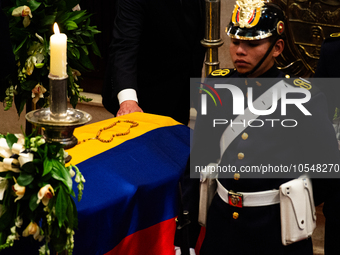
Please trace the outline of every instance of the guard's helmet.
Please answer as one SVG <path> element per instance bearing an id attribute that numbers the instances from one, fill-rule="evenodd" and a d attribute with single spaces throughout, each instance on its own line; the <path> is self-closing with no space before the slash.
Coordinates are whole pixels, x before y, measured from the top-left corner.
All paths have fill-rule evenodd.
<path id="1" fill-rule="evenodd" d="M 282 10 L 276 5 L 271 3 L 265 3 L 260 0 L 240 0 L 236 2 L 235 8 L 232 15 L 231 21 L 226 31 L 229 36 L 233 38 L 244 40 L 258 40 L 266 38 L 273 36 L 282 36 L 284 29 L 284 14 Z"/>

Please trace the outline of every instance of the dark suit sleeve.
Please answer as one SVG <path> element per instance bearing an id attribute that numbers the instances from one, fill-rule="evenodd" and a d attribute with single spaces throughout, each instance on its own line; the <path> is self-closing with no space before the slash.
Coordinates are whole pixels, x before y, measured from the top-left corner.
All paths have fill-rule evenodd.
<path id="1" fill-rule="evenodd" d="M 340 53 L 340 40 L 337 38 L 329 38 L 324 41 L 321 47 L 320 56 L 315 73 L 314 78 L 319 78 L 314 80 L 315 83 L 326 96 L 328 104 L 328 116 L 332 121 L 334 116 L 336 107 L 340 108 L 340 87 L 338 83 L 334 78 L 340 78 L 339 70 L 340 66 L 337 59 Z"/>
<path id="2" fill-rule="evenodd" d="M 117 14 L 114 24 L 113 37 L 109 50 L 109 62 L 107 70 L 107 75 L 102 95 L 103 97 L 103 104 L 108 110 L 115 114 L 119 108 L 117 95 L 121 90 L 129 88 L 135 89 L 137 91 L 138 88 L 137 83 L 137 66 L 139 46 L 143 29 L 146 12 L 146 5 L 145 0 L 119 0 Z M 116 104 L 113 108 L 112 104 Z"/>
<path id="3" fill-rule="evenodd" d="M 317 205 L 324 202 L 323 210 L 325 218 L 325 255 L 340 254 L 340 199 L 340 174 L 339 170 L 340 162 L 340 153 L 338 149 L 338 144 L 335 135 L 334 129 L 331 122 L 327 118 L 325 114 L 327 108 L 325 98 L 323 94 L 319 93 L 310 101 L 314 104 L 310 109 L 312 114 L 311 118 L 305 118 L 306 122 L 303 126 L 305 130 L 304 134 L 310 138 L 306 140 L 305 148 L 315 148 L 306 155 L 307 162 L 311 164 L 319 162 L 325 166 L 325 164 L 331 165 L 335 168 L 327 168 L 328 173 L 321 173 L 329 178 L 319 179 L 313 179 L 313 189 L 315 205 Z"/>
<path id="4" fill-rule="evenodd" d="M 320 52 L 320 56 L 315 73 L 314 77 L 316 78 L 321 77 L 329 77 L 327 66 L 328 66 L 327 64 L 329 60 L 328 57 L 330 53 L 325 42 L 323 42 L 321 48 Z"/>
<path id="5" fill-rule="evenodd" d="M 1 92 L 5 91 L 6 85 L 4 81 L 4 78 L 8 75 L 14 70 L 15 64 L 14 56 L 10 40 L 10 36 L 9 32 L 8 21 L 6 17 L 4 12 L 0 9 L 0 50 L 0 57 L 1 61 L 0 68 L 0 90 Z M 0 100 L 3 100 L 4 95 L 0 95 Z"/>

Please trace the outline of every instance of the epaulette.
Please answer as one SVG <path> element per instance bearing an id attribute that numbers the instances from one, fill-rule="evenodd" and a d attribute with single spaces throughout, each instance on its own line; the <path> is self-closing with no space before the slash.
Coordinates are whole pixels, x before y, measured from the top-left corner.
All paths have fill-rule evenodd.
<path id="1" fill-rule="evenodd" d="M 234 73 L 236 72 L 236 69 L 232 69 L 222 68 L 224 69 L 219 69 L 215 70 L 209 74 L 208 78 L 212 78 L 217 77 L 225 78 L 229 77 Z"/>
<path id="2" fill-rule="evenodd" d="M 316 85 L 311 83 L 309 80 L 299 77 L 287 77 L 287 74 L 285 78 L 287 78 L 285 81 L 291 85 L 295 87 L 298 87 L 306 89 L 310 91 L 311 95 L 312 96 L 320 92 L 320 90 Z"/>
<path id="3" fill-rule="evenodd" d="M 338 33 L 334 33 L 330 34 L 330 37 L 333 38 L 340 37 L 340 32 L 336 32 Z"/>
<path id="4" fill-rule="evenodd" d="M 330 34 L 330 36 L 325 39 L 324 42 L 325 43 L 326 43 L 339 40 L 340 38 L 340 32 L 335 33 Z"/>

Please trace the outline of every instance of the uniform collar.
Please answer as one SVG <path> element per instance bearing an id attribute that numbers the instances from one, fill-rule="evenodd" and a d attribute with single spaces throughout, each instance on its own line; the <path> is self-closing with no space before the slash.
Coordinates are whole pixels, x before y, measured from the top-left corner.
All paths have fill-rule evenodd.
<path id="1" fill-rule="evenodd" d="M 275 64 L 271 67 L 271 68 L 261 75 L 256 78 L 260 78 L 273 77 L 278 77 L 280 75 L 281 71 L 278 69 L 277 68 Z"/>

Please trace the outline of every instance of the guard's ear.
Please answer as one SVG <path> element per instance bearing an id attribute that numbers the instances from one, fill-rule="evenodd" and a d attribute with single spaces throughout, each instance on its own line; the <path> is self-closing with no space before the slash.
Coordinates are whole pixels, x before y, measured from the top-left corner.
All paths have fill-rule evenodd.
<path id="1" fill-rule="evenodd" d="M 273 48 L 273 57 L 275 57 L 275 58 L 279 56 L 282 52 L 284 48 L 284 43 L 283 39 L 278 39 L 280 40 L 277 40 Z"/>

